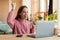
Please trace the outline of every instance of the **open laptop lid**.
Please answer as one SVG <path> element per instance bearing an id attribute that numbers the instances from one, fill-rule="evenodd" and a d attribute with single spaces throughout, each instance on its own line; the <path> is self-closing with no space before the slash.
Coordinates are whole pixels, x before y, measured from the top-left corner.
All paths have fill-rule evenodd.
<path id="1" fill-rule="evenodd" d="M 53 36 L 54 32 L 54 21 L 37 21 L 36 24 L 36 32 L 35 37 L 46 37 Z"/>

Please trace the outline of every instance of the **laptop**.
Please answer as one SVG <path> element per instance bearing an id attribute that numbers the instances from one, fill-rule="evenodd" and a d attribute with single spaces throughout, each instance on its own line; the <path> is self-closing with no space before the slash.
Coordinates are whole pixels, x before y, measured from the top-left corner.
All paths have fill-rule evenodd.
<path id="1" fill-rule="evenodd" d="M 54 35 L 54 21 L 37 21 L 36 24 L 36 33 L 35 36 L 34 34 L 35 38 L 45 37 L 49 37 Z"/>

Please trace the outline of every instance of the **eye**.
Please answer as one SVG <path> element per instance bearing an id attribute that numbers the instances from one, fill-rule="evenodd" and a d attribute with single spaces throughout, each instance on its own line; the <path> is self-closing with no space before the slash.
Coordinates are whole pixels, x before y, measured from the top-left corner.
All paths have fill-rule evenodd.
<path id="1" fill-rule="evenodd" d="M 23 13 L 26 13 L 24 10 Z"/>

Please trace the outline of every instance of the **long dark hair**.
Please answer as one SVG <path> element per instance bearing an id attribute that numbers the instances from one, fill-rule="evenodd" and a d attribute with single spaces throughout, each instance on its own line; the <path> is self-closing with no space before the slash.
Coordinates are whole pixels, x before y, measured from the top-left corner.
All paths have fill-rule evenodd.
<path id="1" fill-rule="evenodd" d="M 20 7 L 19 7 L 16 18 L 14 19 L 18 20 L 18 18 L 21 18 L 20 14 L 24 8 L 27 8 L 27 6 L 22 6 Z"/>

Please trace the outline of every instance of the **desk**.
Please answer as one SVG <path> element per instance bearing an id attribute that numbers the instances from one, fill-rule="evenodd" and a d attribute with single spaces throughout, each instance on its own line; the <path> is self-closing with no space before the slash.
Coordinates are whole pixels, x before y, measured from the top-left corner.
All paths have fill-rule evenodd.
<path id="1" fill-rule="evenodd" d="M 9 34 L 11 35 L 0 35 L 0 40 L 60 40 L 60 37 L 55 36 L 42 38 L 33 38 L 25 36 L 27 35 L 23 35 L 23 37 L 19 38 L 21 37 L 16 37 L 16 35 Z"/>

